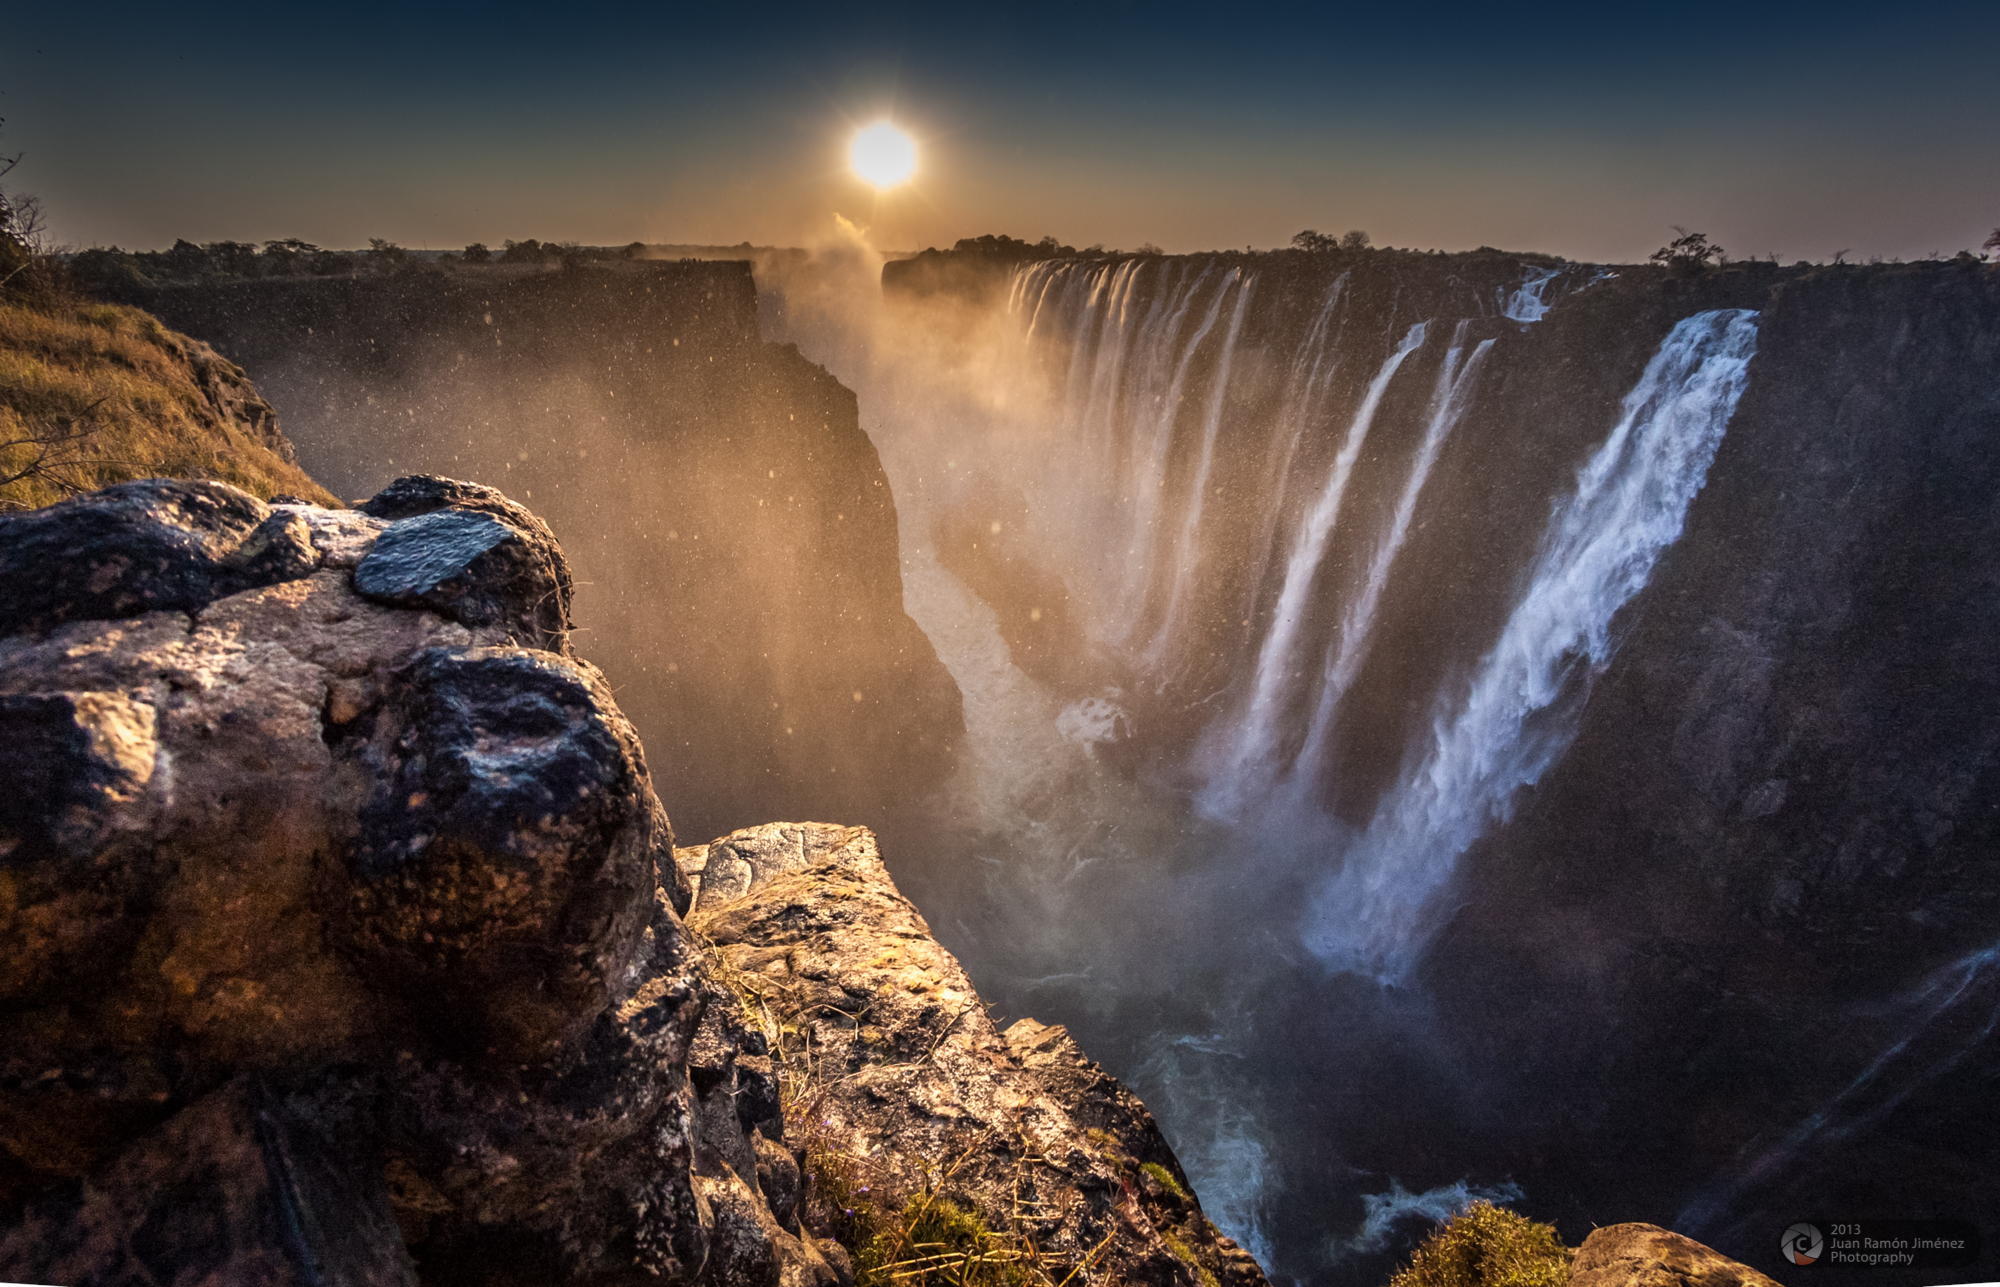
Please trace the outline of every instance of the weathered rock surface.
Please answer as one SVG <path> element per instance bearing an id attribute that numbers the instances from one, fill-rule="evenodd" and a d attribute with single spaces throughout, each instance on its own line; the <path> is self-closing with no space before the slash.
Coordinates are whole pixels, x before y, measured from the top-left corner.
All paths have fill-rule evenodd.
<path id="1" fill-rule="evenodd" d="M 1594 1230 L 1579 1248 L 1572 1267 L 1571 1287 L 1780 1287 L 1774 1280 L 1695 1241 L 1649 1223 L 1624 1223 Z"/>
<path id="2" fill-rule="evenodd" d="M 892 883 L 868 830 L 817 824 L 777 824 L 738 832 L 679 855 L 699 887 L 688 925 L 713 943 L 719 977 L 738 994 L 775 1053 L 787 1106 L 785 1140 L 807 1157 L 806 1226 L 849 1241 L 863 1270 L 980 1256 L 1056 1281 L 1117 1283 L 1258 1284 L 1264 1281 L 1254 1262 L 1203 1217 L 1175 1160 L 1142 1104 L 1082 1055 L 1063 1029 L 1023 1019 L 1002 1033 L 959 966 Z"/>
<path id="3" fill-rule="evenodd" d="M 1001 1035 L 957 965 L 891 883 L 866 829 L 780 823 L 677 855 L 638 740 L 599 673 L 569 648 L 569 570 L 546 526 L 495 491 L 444 478 L 404 478 L 356 512 L 262 502 L 222 485 L 146 480 L 0 522 L 0 766 L 0 1009 L 0 1279 L 103 1284 L 701 1284 L 713 1287 L 815 1287 L 905 1281 L 912 1262 L 1002 1266 L 1008 1282 L 1261 1284 L 1256 1266 L 1206 1222 L 1146 1111 L 1056 1029 L 1025 1021 Z M 881 1221 L 927 1215 L 892 1244 Z"/>
<path id="4" fill-rule="evenodd" d="M 796 1223 L 798 1178 L 751 1135 L 777 1136 L 777 1101 L 750 1034 L 728 1023 L 674 910 L 688 901 L 639 743 L 598 672 L 568 649 L 569 571 L 545 526 L 489 488 L 422 478 L 402 480 L 361 513 L 262 502 L 218 483 L 135 482 L 0 522 L 0 756 L 10 787 L 0 811 L 0 994 L 9 1036 L 0 1058 L 0 1279 L 59 1282 L 233 1283 L 574 1282 L 831 1283 L 837 1276 Z"/>

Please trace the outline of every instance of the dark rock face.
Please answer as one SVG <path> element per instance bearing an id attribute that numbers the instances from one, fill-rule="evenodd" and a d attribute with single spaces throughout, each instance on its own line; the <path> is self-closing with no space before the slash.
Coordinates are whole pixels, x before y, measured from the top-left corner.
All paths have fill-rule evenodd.
<path id="1" fill-rule="evenodd" d="M 0 1265 L 54 1282 L 193 1284 L 216 1283 L 325 1284 L 329 1287 L 385 1287 L 416 1282 L 380 1176 L 369 1174 L 368 1158 L 348 1152 L 351 1145 L 253 1078 L 220 1087 L 140 1138 L 92 1176 L 30 1202 L 0 1233 Z"/>
<path id="2" fill-rule="evenodd" d="M 497 493 L 439 479 L 410 479 L 373 506 L 386 517 L 259 502 L 217 484 L 135 483 L 0 525 L 0 602 L 31 603 L 0 635 L 0 718 L 11 789 L 0 817 L 0 999 L 10 1014 L 0 1082 L 0 1278 L 58 1282 L 486 1283 L 575 1282 L 832 1283 L 833 1271 L 795 1222 L 797 1179 L 759 1157 L 751 1132 L 776 1133 L 768 1073 L 728 1025 L 692 1054 L 721 998 L 673 912 L 688 896 L 635 733 L 562 631 L 569 573 L 544 526 Z M 358 588 L 372 559 L 400 557 L 446 521 L 498 538 L 436 581 L 454 593 L 385 603 Z M 287 561 L 242 555 L 270 530 L 289 533 Z M 46 561 L 59 553 L 77 573 L 49 578 Z"/>
<path id="3" fill-rule="evenodd" d="M 1941 1214 L 1984 1209 L 1985 1176 L 2000 1157 L 1989 1135 L 1952 1128 L 1983 1116 L 1993 1053 L 1970 1009 L 1939 1012 L 1923 1032 L 1932 982 L 2000 940 L 2000 732 L 2000 624 L 1990 552 L 2000 537 L 2000 458 L 1989 448 L 2000 428 L 2000 276 L 1974 268 L 1824 269 L 1770 289 L 1749 384 L 1684 531 L 1624 620 L 1622 649 L 1582 712 L 1573 748 L 1467 862 L 1460 910 L 1432 971 L 1471 1058 L 1523 1067 L 1522 1085 L 1499 1114 L 1516 1123 L 1509 1150 L 1534 1133 L 1618 1138 L 1622 1155 L 1563 1150 L 1561 1185 L 1620 1210 L 1652 1211 L 1755 1263 L 1776 1265 L 1769 1227 L 1787 1212 L 1901 1209 L 1915 1192 Z M 1881 1096 L 1909 1094 L 1857 1138 L 1842 1095 L 1873 1062 L 1916 1033 L 1922 1060 L 1885 1070 Z M 1832 1111 L 1824 1140 L 1785 1142 L 1822 1111 Z M 1547 1085 L 1615 1088 L 1550 1102 Z M 1868 1271 L 1821 1265 L 1812 1273 L 1865 1282 Z M 1841 1034 L 1839 1041 L 1798 1042 L 1804 1031 Z"/>
<path id="4" fill-rule="evenodd" d="M 756 287 L 746 263 L 638 263 L 611 270 L 517 276 L 251 282 L 145 292 L 129 299 L 231 354 L 285 411 L 287 430 L 313 473 L 349 496 L 382 487 L 387 472 L 432 471 L 501 480 L 551 522 L 578 571 L 576 620 L 650 749 L 656 770 L 677 785 L 676 817 L 703 836 L 781 816 L 836 816 L 889 827 L 950 773 L 962 727 L 957 687 L 903 606 L 895 502 L 850 392 L 794 349 L 758 339 Z M 399 532 L 362 578 L 362 591 L 476 620 L 494 609 L 474 584 L 540 574 L 534 540 L 484 545 L 499 533 L 464 514 Z M 440 507 L 429 485 L 393 483 L 364 508 L 378 519 L 407 519 Z M 459 510 L 492 512 L 459 495 Z"/>
<path id="5" fill-rule="evenodd" d="M 893 1229 L 910 1209 L 950 1205 L 980 1229 L 981 1251 L 1010 1256 L 1032 1246 L 1031 1264 L 1057 1282 L 1075 1268 L 1078 1281 L 1255 1287 L 1265 1280 L 1252 1259 L 1214 1229 L 1197 1206 L 1177 1163 L 1143 1104 L 1083 1056 L 1063 1029 L 1022 1019 L 1002 1034 L 957 963 L 891 881 L 868 831 L 820 824 L 776 824 L 738 832 L 680 856 L 699 884 L 689 925 L 715 944 L 720 977 L 758 1019 L 789 1105 L 782 1139 L 807 1162 L 806 1228 L 864 1243 L 851 1249 L 868 1264 L 901 1258 L 855 1236 L 858 1210 Z"/>
<path id="6" fill-rule="evenodd" d="M 356 878 L 354 946 L 374 970 L 408 988 L 443 1019 L 474 1029 L 470 1039 L 527 1056 L 561 1044 L 606 1005 L 649 918 L 658 856 L 672 848 L 664 813 L 643 804 L 634 820 L 631 801 L 647 799 L 644 759 L 629 725 L 600 717 L 613 703 L 600 675 L 551 654 L 523 648 L 428 649 L 416 655 L 401 679 L 394 708 L 380 718 L 372 751 L 383 772 L 363 809 L 349 864 Z"/>

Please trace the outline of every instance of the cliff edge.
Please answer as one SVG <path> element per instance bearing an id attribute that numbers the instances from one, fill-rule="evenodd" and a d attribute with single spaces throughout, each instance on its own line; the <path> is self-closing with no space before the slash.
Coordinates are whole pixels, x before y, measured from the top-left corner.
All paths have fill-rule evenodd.
<path id="1" fill-rule="evenodd" d="M 969 982 L 890 883 L 866 831 L 812 825 L 765 827 L 678 857 L 638 739 L 597 670 L 572 651 L 569 565 L 542 521 L 493 489 L 422 475 L 400 480 L 353 511 L 263 501 L 221 483 L 138 480 L 0 522 L 0 869 L 0 993 L 13 1037 L 0 1055 L 0 1278 L 48 1282 L 487 1283 L 1261 1282 L 1254 1266 L 1207 1225 L 1144 1111 L 1052 1028 L 994 1029 Z"/>
<path id="2" fill-rule="evenodd" d="M 300 466 L 272 408 L 241 369 L 204 343 L 169 329 L 144 312 L 118 305 L 0 299 L 0 510 L 31 508 L 92 488 L 151 474 L 219 478 L 264 498 L 288 493 L 319 501 L 332 499 Z"/>

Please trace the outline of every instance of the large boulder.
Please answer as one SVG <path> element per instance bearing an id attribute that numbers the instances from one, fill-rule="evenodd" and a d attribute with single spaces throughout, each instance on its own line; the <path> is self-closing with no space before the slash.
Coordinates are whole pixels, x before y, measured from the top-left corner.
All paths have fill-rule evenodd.
<path id="1" fill-rule="evenodd" d="M 837 1279 L 796 1218 L 798 1179 L 770 1156 L 778 1108 L 760 1047 L 677 920 L 689 897 L 638 740 L 598 671 L 570 653 L 568 568 L 546 526 L 490 488 L 424 478 L 402 480 L 361 512 L 263 502 L 221 484 L 148 480 L 0 522 L 0 756 L 11 787 L 0 809 L 0 1001 L 10 1016 L 0 1063 L 0 1279 L 99 1283 L 681 1282 L 806 1285 Z"/>

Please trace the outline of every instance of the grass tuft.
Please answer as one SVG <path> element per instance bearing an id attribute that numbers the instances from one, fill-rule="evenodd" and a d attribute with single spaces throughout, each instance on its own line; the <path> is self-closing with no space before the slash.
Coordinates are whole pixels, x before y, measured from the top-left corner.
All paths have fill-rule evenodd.
<path id="1" fill-rule="evenodd" d="M 1158 1163 L 1144 1163 L 1140 1168 L 1143 1173 L 1150 1177 L 1168 1193 L 1183 1202 L 1192 1202 L 1192 1195 L 1167 1167 Z"/>
<path id="2" fill-rule="evenodd" d="M 1392 1278 L 1388 1287 L 1561 1287 L 1570 1281 L 1572 1252 L 1561 1243 L 1553 1226 L 1529 1220 L 1515 1212 L 1478 1201 L 1438 1229 L 1413 1252 L 1410 1263 Z"/>

